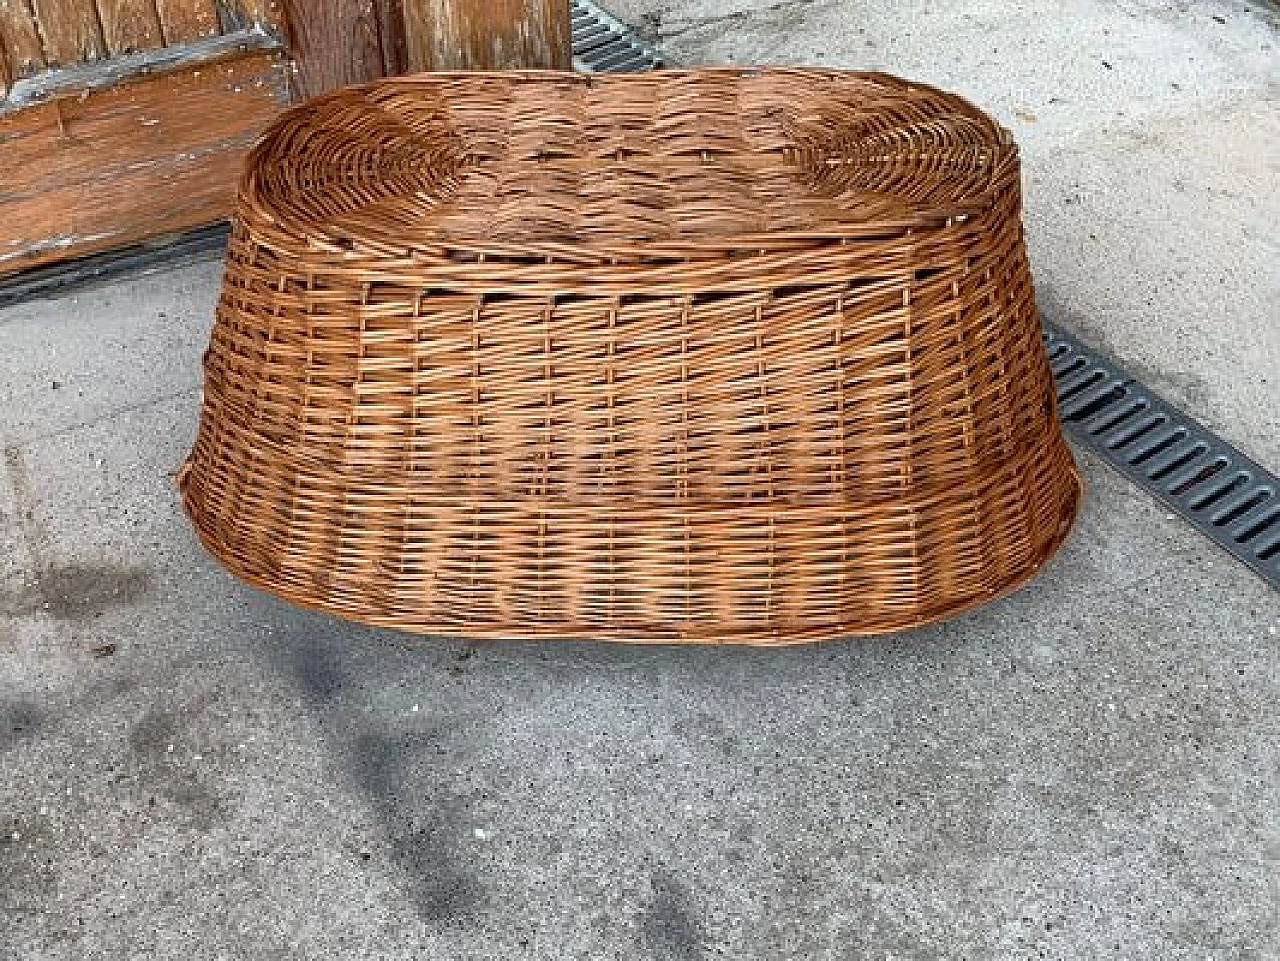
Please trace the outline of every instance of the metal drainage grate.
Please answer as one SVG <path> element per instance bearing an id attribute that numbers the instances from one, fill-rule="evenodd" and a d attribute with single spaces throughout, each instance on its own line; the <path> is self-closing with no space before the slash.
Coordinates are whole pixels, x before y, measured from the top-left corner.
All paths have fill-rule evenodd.
<path id="1" fill-rule="evenodd" d="M 662 58 L 654 47 L 639 38 L 631 27 L 614 17 L 590 0 L 572 0 L 572 41 L 575 69 L 581 72 L 636 72 L 654 69 L 662 65 Z"/>
<path id="2" fill-rule="evenodd" d="M 1280 480 L 1213 433 L 1148 390 L 1112 361 L 1093 352 L 1063 330 L 1045 322 L 1045 343 L 1056 382 L 1060 416 L 1071 437 L 1181 516 L 1273 586 L 1280 589 Z"/>

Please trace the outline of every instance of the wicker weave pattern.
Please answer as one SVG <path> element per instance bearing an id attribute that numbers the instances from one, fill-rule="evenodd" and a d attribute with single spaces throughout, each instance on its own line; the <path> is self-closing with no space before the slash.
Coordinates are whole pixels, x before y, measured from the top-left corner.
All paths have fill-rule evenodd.
<path id="1" fill-rule="evenodd" d="M 1061 542 L 1075 513 L 1079 482 L 1058 426 L 1021 233 L 1017 147 L 995 123 L 959 98 L 883 75 L 791 70 L 719 70 L 608 77 L 539 73 L 427 75 L 345 90 L 286 114 L 252 154 L 243 180 L 221 302 L 208 354 L 201 432 L 182 477 L 185 504 L 204 543 L 238 575 L 293 600 L 357 619 L 421 632 L 769 643 L 906 628 L 973 606 L 1026 581 Z"/>

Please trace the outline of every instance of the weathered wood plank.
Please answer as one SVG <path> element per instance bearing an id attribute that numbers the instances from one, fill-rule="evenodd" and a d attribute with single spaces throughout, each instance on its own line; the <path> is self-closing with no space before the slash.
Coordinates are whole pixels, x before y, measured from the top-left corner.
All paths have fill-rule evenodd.
<path id="1" fill-rule="evenodd" d="M 0 186 L 0 274 L 220 219 L 229 213 L 243 156 L 264 127 L 288 102 L 287 65 L 279 52 L 255 51 L 233 59 L 130 82 L 76 98 L 0 115 L 0 153 L 14 160 Z"/>
<path id="2" fill-rule="evenodd" d="M 204 37 L 217 35 L 221 30 L 216 4 L 211 0 L 156 0 L 156 7 L 166 45 L 173 45 Z"/>
<path id="3" fill-rule="evenodd" d="M 282 42 L 254 28 L 197 39 L 184 43 L 114 56 L 103 60 L 43 71 L 31 77 L 15 80 L 6 99 L 0 103 L 0 113 L 7 113 L 49 100 L 78 96 L 143 77 L 156 76 L 238 57 L 254 50 L 283 51 Z"/>
<path id="4" fill-rule="evenodd" d="M 223 0 L 235 13 L 242 22 L 261 25 L 264 29 L 284 37 L 287 30 L 287 17 L 285 7 L 286 0 Z M 340 0 L 328 0 L 329 4 L 336 3 Z M 349 0 L 341 0 L 342 4 L 349 3 Z"/>
<path id="5" fill-rule="evenodd" d="M 311 97 L 338 86 L 414 70 L 500 69 L 505 68 L 569 68 L 572 63 L 569 0 L 363 0 L 338 4 L 329 0 L 283 0 L 287 36 L 297 67 L 295 83 L 300 96 Z"/>
<path id="6" fill-rule="evenodd" d="M 409 68 L 409 61 L 407 43 L 407 31 L 404 17 L 403 0 L 375 0 L 379 39 L 382 54 L 383 76 L 393 76 L 405 73 Z"/>
<path id="7" fill-rule="evenodd" d="M 570 69 L 572 56 L 569 0 L 403 0 L 410 70 L 483 70 L 529 68 Z"/>
<path id="8" fill-rule="evenodd" d="M 97 7 L 105 44 L 109 54 L 114 55 L 161 47 L 165 42 L 156 8 L 151 0 L 97 0 Z"/>
<path id="9" fill-rule="evenodd" d="M 6 115 L 0 115 L 0 149 L 12 163 L 0 182 L 0 198 L 16 199 L 58 190 L 70 183 L 106 181 L 141 158 L 166 156 L 173 144 L 196 144 L 212 138 L 251 136 L 261 129 L 251 110 L 245 117 L 235 112 L 246 96 L 262 95 L 271 79 L 236 66 L 241 58 L 224 58 L 220 61 L 198 65 L 167 75 L 170 103 L 162 100 L 166 74 L 99 90 L 82 102 L 77 95 L 58 97 L 56 111 L 48 113 L 49 103 L 18 111 L 10 124 Z M 221 105 L 209 116 L 196 109 L 213 97 L 195 85 L 205 78 L 205 72 L 212 77 L 226 77 L 222 90 L 235 104 Z M 52 151 L 49 139 L 51 128 L 58 128 L 58 150 Z"/>
<path id="10" fill-rule="evenodd" d="M 34 16 L 28 0 L 0 0 L 0 55 L 8 62 L 10 81 L 35 74 L 45 67 L 46 63 Z"/>
<path id="11" fill-rule="evenodd" d="M 0 101 L 3 101 L 7 95 L 12 79 L 11 69 L 9 63 L 8 56 L 3 46 L 3 37 L 0 33 Z"/>
<path id="12" fill-rule="evenodd" d="M 309 97 L 346 84 L 367 82 L 384 74 L 383 58 L 376 11 L 371 1 L 334 3 L 329 0 L 283 0 L 290 49 L 297 67 L 295 82 L 301 97 Z"/>
<path id="13" fill-rule="evenodd" d="M 32 0 L 33 8 L 43 41 L 46 62 L 51 66 L 64 66 L 87 60 L 101 59 L 106 53 L 96 8 L 92 0 Z"/>

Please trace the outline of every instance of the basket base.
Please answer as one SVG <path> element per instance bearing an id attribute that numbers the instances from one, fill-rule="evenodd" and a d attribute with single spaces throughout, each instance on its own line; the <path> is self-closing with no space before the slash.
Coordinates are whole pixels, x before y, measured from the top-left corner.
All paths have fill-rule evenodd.
<path id="1" fill-rule="evenodd" d="M 708 618 L 690 618 L 685 627 L 673 628 L 671 622 L 651 624 L 620 618 L 610 622 L 576 623 L 553 619 L 517 624 L 460 623 L 407 616 L 403 610 L 382 611 L 366 606 L 366 596 L 335 594 L 319 599 L 314 592 L 296 589 L 244 562 L 244 555 L 217 539 L 198 522 L 194 526 L 203 547 L 241 581 L 302 607 L 356 622 L 413 634 L 488 640 L 524 641 L 571 640 L 646 645 L 730 645 L 777 647 L 905 632 L 938 623 L 1015 593 L 1028 585 L 1065 542 L 1078 515 L 1082 486 L 1077 469 L 1069 468 L 1072 486 L 1056 529 L 1033 562 L 998 587 L 958 602 L 951 600 L 932 609 L 903 605 L 897 616 L 889 612 L 872 621 L 862 616 L 841 620 L 808 620 L 803 617 L 773 621 L 763 630 L 740 624 L 720 625 Z"/>

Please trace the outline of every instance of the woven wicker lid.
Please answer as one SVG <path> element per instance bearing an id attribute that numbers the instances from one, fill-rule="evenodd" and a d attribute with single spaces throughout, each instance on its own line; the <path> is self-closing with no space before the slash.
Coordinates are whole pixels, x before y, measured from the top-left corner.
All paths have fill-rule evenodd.
<path id="1" fill-rule="evenodd" d="M 533 247 L 557 259 L 719 258 L 731 253 L 873 236 L 885 239 L 978 214 L 1017 189 L 1017 147 L 989 117 L 957 96 L 881 74 L 776 69 L 668 71 L 636 76 L 535 73 L 424 75 L 343 90 L 287 115 L 254 152 L 243 187 L 243 201 L 278 229 L 323 245 L 382 251 L 453 249 L 528 257 Z"/>
<path id="2" fill-rule="evenodd" d="M 1078 505 L 1079 483 L 1058 423 L 1023 240 L 1017 148 L 999 126 L 957 96 L 883 75 L 804 70 L 712 70 L 601 77 L 548 73 L 424 75 L 343 90 L 284 114 L 249 156 L 235 215 L 222 294 L 210 342 L 199 436 L 179 483 L 202 542 L 238 576 L 298 603 L 401 630 L 504 637 L 573 636 L 642 641 L 777 643 L 912 627 L 976 606 L 1025 583 L 1062 543 Z"/>

